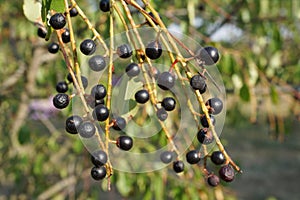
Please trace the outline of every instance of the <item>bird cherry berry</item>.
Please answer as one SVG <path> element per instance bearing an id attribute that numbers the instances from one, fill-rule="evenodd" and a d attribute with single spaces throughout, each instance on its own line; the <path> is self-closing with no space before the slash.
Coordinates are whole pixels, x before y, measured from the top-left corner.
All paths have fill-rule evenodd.
<path id="1" fill-rule="evenodd" d="M 138 64 L 134 63 L 130 63 L 126 68 L 126 72 L 129 77 L 134 77 L 139 75 L 140 71 L 140 66 L 139 68 Z"/>
<path id="2" fill-rule="evenodd" d="M 209 124 L 205 115 L 202 115 L 200 118 L 201 125 L 206 128 L 210 127 L 209 126 Z M 214 117 L 215 116 L 209 115 L 210 117 L 210 119 L 213 125 L 215 125 L 216 121 Z"/>
<path id="3" fill-rule="evenodd" d="M 186 155 L 186 159 L 189 164 L 195 164 L 199 162 L 201 158 L 200 155 L 199 151 L 195 150 L 193 150 L 189 151 Z"/>
<path id="4" fill-rule="evenodd" d="M 67 132 L 72 134 L 76 134 L 78 133 L 78 129 L 80 125 L 83 121 L 81 117 L 77 115 L 72 115 L 74 116 L 71 116 L 66 119 L 65 128 Z"/>
<path id="5" fill-rule="evenodd" d="M 66 21 L 65 16 L 61 13 L 56 13 L 50 17 L 49 23 L 53 29 L 57 29 L 55 30 L 61 29 L 66 25 Z"/>
<path id="6" fill-rule="evenodd" d="M 193 89 L 198 90 L 202 90 L 206 87 L 206 83 L 204 78 L 198 74 L 196 75 L 194 75 L 190 80 L 190 84 Z"/>
<path id="7" fill-rule="evenodd" d="M 159 75 L 157 81 L 158 86 L 162 89 L 164 90 L 168 90 L 172 88 L 175 84 L 175 79 L 173 75 L 169 72 L 164 72 L 160 74 Z"/>
<path id="8" fill-rule="evenodd" d="M 78 128 L 78 132 L 81 137 L 86 138 L 90 138 L 95 135 L 96 130 L 95 126 L 92 122 L 88 121 L 84 121 L 86 122 L 82 122 Z"/>
<path id="9" fill-rule="evenodd" d="M 107 174 L 105 166 L 102 166 L 98 167 L 94 166 L 91 170 L 91 176 L 93 179 L 99 181 L 97 180 L 101 180 L 105 178 L 106 176 L 106 172 Z"/>
<path id="10" fill-rule="evenodd" d="M 131 46 L 128 44 L 123 44 L 117 47 L 117 51 L 116 51 L 118 55 L 120 58 L 125 58 L 123 59 L 128 58 L 132 55 L 132 52 L 133 54 Z"/>
<path id="11" fill-rule="evenodd" d="M 126 126 L 126 120 L 122 117 L 117 117 L 113 120 L 113 124 L 112 128 L 119 131 L 119 130 L 123 130 Z"/>
<path id="12" fill-rule="evenodd" d="M 60 93 L 64 93 L 68 91 L 68 84 L 64 81 L 60 81 L 62 82 L 58 82 L 56 86 L 56 91 Z"/>
<path id="13" fill-rule="evenodd" d="M 37 35 L 41 38 L 45 38 L 47 34 L 47 30 L 43 27 L 39 27 L 37 30 Z"/>
<path id="14" fill-rule="evenodd" d="M 166 99 L 165 97 L 161 103 L 161 106 L 167 111 L 171 111 L 175 109 L 176 103 L 175 99 L 172 97 L 166 97 Z"/>
<path id="15" fill-rule="evenodd" d="M 101 0 L 99 3 L 99 7 L 101 11 L 106 12 L 108 12 L 110 9 L 110 0 Z"/>
<path id="16" fill-rule="evenodd" d="M 212 143 L 214 139 L 211 131 L 206 128 L 202 128 L 204 129 L 200 129 L 197 134 L 197 138 L 200 143 L 203 144 L 208 144 Z"/>
<path id="17" fill-rule="evenodd" d="M 210 174 L 207 178 L 207 181 L 208 185 L 213 186 L 211 187 L 216 187 L 220 182 L 220 180 L 218 176 L 214 174 Z"/>
<path id="18" fill-rule="evenodd" d="M 176 160 L 178 161 L 174 161 L 173 164 L 173 170 L 177 173 L 183 172 L 184 170 L 184 162 L 180 160 Z"/>
<path id="19" fill-rule="evenodd" d="M 147 57 L 153 60 L 158 59 L 162 54 L 162 48 L 160 43 L 158 42 L 160 41 L 153 41 L 149 43 L 146 48 L 145 51 Z"/>
<path id="20" fill-rule="evenodd" d="M 100 55 L 96 55 L 94 56 L 93 56 L 89 59 L 88 64 L 91 70 L 98 72 L 103 70 L 106 66 L 106 62 L 104 57 Z"/>
<path id="21" fill-rule="evenodd" d="M 105 121 L 109 116 L 109 112 L 108 108 L 104 105 L 100 104 L 101 105 L 97 105 L 94 109 L 92 114 L 94 119 L 98 120 L 99 121 Z"/>
<path id="22" fill-rule="evenodd" d="M 80 51 L 85 55 L 92 55 L 96 50 L 96 44 L 93 40 L 89 39 L 85 39 L 85 40 L 81 42 L 80 47 Z"/>
<path id="23" fill-rule="evenodd" d="M 99 84 L 95 85 L 91 90 L 91 94 L 93 98 L 94 97 L 97 100 L 103 99 L 106 96 L 107 92 L 105 86 L 101 84 Z"/>
<path id="24" fill-rule="evenodd" d="M 146 103 L 149 99 L 149 94 L 147 90 L 143 89 L 138 91 L 135 93 L 135 99 L 137 103 L 141 103 L 142 104 Z"/>
<path id="25" fill-rule="evenodd" d="M 123 150 L 126 151 L 130 150 L 131 149 L 133 145 L 133 141 L 131 137 L 127 136 L 119 136 L 116 141 L 116 143 L 117 147 L 118 147 Z"/>
<path id="26" fill-rule="evenodd" d="M 55 42 L 54 42 L 48 45 L 48 52 L 54 54 L 58 52 L 60 48 L 59 49 L 59 45 Z"/>
<path id="27" fill-rule="evenodd" d="M 161 108 L 157 110 L 156 115 L 159 120 L 164 121 L 167 119 L 168 115 L 168 114 L 165 109 L 166 108 Z"/>
<path id="28" fill-rule="evenodd" d="M 212 162 L 217 165 L 221 165 L 225 163 L 226 160 L 224 154 L 220 151 L 215 151 L 211 154 L 211 158 L 210 156 Z"/>
<path id="29" fill-rule="evenodd" d="M 163 163 L 167 164 L 171 162 L 172 161 L 174 156 L 174 152 L 170 151 L 165 151 L 160 154 L 160 159 Z"/>
<path id="30" fill-rule="evenodd" d="M 234 175 L 234 170 L 231 165 L 226 165 L 222 166 L 219 170 L 219 175 L 221 179 L 227 182 L 229 182 L 233 181 L 235 174 Z"/>
<path id="31" fill-rule="evenodd" d="M 206 47 L 202 48 L 201 48 L 197 50 L 195 54 L 195 58 L 202 62 L 203 62 L 204 65 L 212 65 L 218 62 L 219 58 L 219 52 L 217 48 L 209 46 Z"/>
<path id="32" fill-rule="evenodd" d="M 69 95 L 62 93 L 58 93 L 60 94 L 56 94 L 53 99 L 53 104 L 56 108 L 61 109 L 65 108 L 69 105 L 69 101 L 70 101 Z"/>
<path id="33" fill-rule="evenodd" d="M 65 29 L 61 36 L 62 37 L 62 41 L 65 43 L 71 42 L 70 41 L 70 33 L 69 29 L 65 28 Z"/>
<path id="34" fill-rule="evenodd" d="M 105 165 L 108 159 L 106 152 L 105 152 L 101 150 L 98 150 L 96 151 L 91 154 L 91 162 L 97 167 L 99 167 Z"/>
<path id="35" fill-rule="evenodd" d="M 214 114 L 214 115 L 218 114 L 222 111 L 223 107 L 223 103 L 219 98 L 215 97 L 210 99 L 204 104 L 209 107 L 208 108 L 210 114 Z"/>
<path id="36" fill-rule="evenodd" d="M 71 9 L 71 6 L 68 7 L 70 8 L 69 13 L 72 18 L 73 17 L 77 16 L 78 14 L 78 12 L 76 8 L 74 7 L 72 7 Z"/>

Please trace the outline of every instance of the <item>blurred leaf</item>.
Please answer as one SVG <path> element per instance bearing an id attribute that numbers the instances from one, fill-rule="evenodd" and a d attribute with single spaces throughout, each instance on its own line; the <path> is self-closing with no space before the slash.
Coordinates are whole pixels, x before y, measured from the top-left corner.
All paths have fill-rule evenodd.
<path id="1" fill-rule="evenodd" d="M 42 6 L 41 2 L 34 0 L 24 0 L 23 6 L 23 10 L 24 14 L 29 21 L 36 22 L 41 18 L 41 10 Z"/>
<path id="2" fill-rule="evenodd" d="M 20 130 L 18 134 L 18 139 L 20 143 L 20 144 L 24 144 L 29 142 L 30 140 L 30 130 L 27 126 L 23 126 Z"/>
<path id="3" fill-rule="evenodd" d="M 249 87 L 245 84 L 241 87 L 240 91 L 240 95 L 241 99 L 247 102 L 250 101 L 250 94 Z"/>
<path id="4" fill-rule="evenodd" d="M 77 153 L 78 153 L 82 152 L 84 147 L 82 141 L 79 139 L 75 139 L 75 140 L 72 147 L 74 152 Z"/>
<path id="5" fill-rule="evenodd" d="M 124 196 L 128 196 L 131 190 L 131 184 L 128 183 L 128 180 L 126 175 L 124 174 L 126 173 L 121 172 L 118 174 L 118 178 L 116 184 L 117 187 L 119 192 Z"/>
<path id="6" fill-rule="evenodd" d="M 43 154 L 41 153 L 42 154 L 38 154 L 36 157 L 33 169 L 34 174 L 39 175 L 41 175 L 43 172 L 43 166 L 45 158 Z"/>
<path id="7" fill-rule="evenodd" d="M 270 91 L 271 95 L 271 99 L 274 104 L 277 104 L 279 100 L 279 97 L 278 92 L 277 92 L 275 87 L 273 86 L 271 86 Z"/>
<path id="8" fill-rule="evenodd" d="M 64 1 L 60 0 L 52 0 L 51 3 L 50 9 L 56 11 L 56 12 L 60 12 L 63 13 L 65 11 L 64 6 Z"/>

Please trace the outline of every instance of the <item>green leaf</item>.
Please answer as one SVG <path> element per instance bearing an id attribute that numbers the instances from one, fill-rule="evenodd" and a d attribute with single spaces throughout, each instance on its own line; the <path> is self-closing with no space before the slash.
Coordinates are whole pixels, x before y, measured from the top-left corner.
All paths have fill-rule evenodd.
<path id="1" fill-rule="evenodd" d="M 40 1 L 32 0 L 24 0 L 23 7 L 23 11 L 25 16 L 29 21 L 36 22 L 40 20 L 41 19 L 41 15 L 42 3 Z"/>
<path id="2" fill-rule="evenodd" d="M 64 1 L 60 0 L 52 0 L 51 2 L 50 9 L 55 11 L 58 12 L 62 13 L 66 10 L 65 9 Z"/>
<path id="3" fill-rule="evenodd" d="M 277 104 L 279 100 L 278 92 L 277 92 L 275 87 L 273 86 L 272 85 L 270 89 L 271 91 L 270 90 L 271 95 L 271 99 L 274 104 Z"/>
<path id="4" fill-rule="evenodd" d="M 250 101 L 250 94 L 249 87 L 245 84 L 241 87 L 240 91 L 240 95 L 241 99 L 247 102 Z"/>

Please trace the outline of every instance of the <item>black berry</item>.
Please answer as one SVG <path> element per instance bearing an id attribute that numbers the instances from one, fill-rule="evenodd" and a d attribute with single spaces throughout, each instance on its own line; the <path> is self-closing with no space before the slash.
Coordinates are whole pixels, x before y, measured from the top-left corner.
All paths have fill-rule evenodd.
<path id="1" fill-rule="evenodd" d="M 211 158 L 210 156 L 212 162 L 217 165 L 219 165 L 224 164 L 226 160 L 224 154 L 220 151 L 215 151 L 211 154 Z"/>
<path id="2" fill-rule="evenodd" d="M 170 151 L 165 151 L 160 154 L 160 159 L 163 163 L 167 164 L 171 162 L 172 161 L 174 156 L 174 152 Z"/>
<path id="3" fill-rule="evenodd" d="M 219 98 L 215 97 L 210 99 L 206 102 L 206 106 L 210 106 L 209 107 L 208 109 L 210 114 L 214 114 L 214 115 L 218 114 L 222 111 L 223 107 L 223 103 Z"/>
<path id="4" fill-rule="evenodd" d="M 167 111 L 171 111 L 175 109 L 176 103 L 175 99 L 172 97 L 166 97 L 166 99 L 165 97 L 161 103 L 161 106 Z"/>
<path id="5" fill-rule="evenodd" d="M 138 64 L 134 63 L 130 63 L 126 68 L 126 72 L 129 77 L 134 77 L 139 75 L 140 71 L 140 66 L 139 68 Z"/>
<path id="6" fill-rule="evenodd" d="M 55 30 L 61 29 L 66 25 L 66 21 L 65 16 L 61 13 L 54 13 L 56 14 L 52 15 L 49 21 L 49 25 L 50 24 L 52 28 L 57 29 Z"/>
<path id="7" fill-rule="evenodd" d="M 48 45 L 48 52 L 54 54 L 58 52 L 59 50 L 59 45 L 56 43 L 54 42 Z"/>
<path id="8" fill-rule="evenodd" d="M 151 67 L 148 71 L 148 73 L 150 77 L 154 77 L 155 80 L 157 80 L 159 75 L 160 75 L 160 71 L 155 67 Z"/>
<path id="9" fill-rule="evenodd" d="M 70 9 L 69 12 L 70 16 L 73 17 L 77 16 L 78 14 L 78 12 L 76 8 L 74 7 Z M 71 7 L 70 5 L 69 8 Z"/>
<path id="10" fill-rule="evenodd" d="M 161 44 L 157 41 L 153 41 L 149 43 L 146 48 L 145 52 L 147 57 L 154 60 L 159 58 L 162 54 L 162 49 Z"/>
<path id="11" fill-rule="evenodd" d="M 83 121 L 81 117 L 77 115 L 73 115 L 73 116 L 68 117 L 65 124 L 65 128 L 67 132 L 73 134 L 77 134 L 78 132 L 77 128 L 78 129 L 80 125 Z"/>
<path id="12" fill-rule="evenodd" d="M 218 62 L 219 58 L 219 53 L 217 48 L 209 46 L 206 47 L 198 49 L 195 55 L 196 59 L 200 60 L 205 65 L 212 65 Z"/>
<path id="13" fill-rule="evenodd" d="M 56 86 L 56 91 L 60 93 L 64 93 L 68 91 L 68 84 L 64 81 L 60 81 L 62 82 L 58 82 Z"/>
<path id="14" fill-rule="evenodd" d="M 227 182 L 229 182 L 233 181 L 235 174 L 234 175 L 234 170 L 231 165 L 226 165 L 222 166 L 219 170 L 219 175 L 221 179 Z"/>
<path id="15" fill-rule="evenodd" d="M 91 170 L 91 175 L 94 180 L 101 180 L 105 178 L 106 176 L 106 170 L 105 166 L 102 166 L 98 167 L 93 167 Z"/>
<path id="16" fill-rule="evenodd" d="M 209 126 L 209 124 L 205 115 L 202 115 L 200 118 L 201 125 L 206 128 L 210 127 Z M 213 125 L 215 125 L 216 120 L 215 119 L 212 115 L 208 115 L 210 116 L 210 119 Z"/>
<path id="17" fill-rule="evenodd" d="M 217 186 L 220 182 L 220 180 L 218 176 L 213 174 L 212 174 L 208 176 L 207 181 L 208 184 L 213 187 Z"/>
<path id="18" fill-rule="evenodd" d="M 108 108 L 104 105 L 100 104 L 101 105 L 98 105 L 94 108 L 93 113 L 93 118 L 99 121 L 105 121 L 109 116 L 109 112 Z"/>
<path id="19" fill-rule="evenodd" d="M 61 36 L 62 36 L 62 39 L 64 43 L 66 43 L 70 42 L 70 33 L 69 29 L 66 28 L 64 32 L 63 32 Z"/>
<path id="20" fill-rule="evenodd" d="M 198 75 L 195 75 L 191 78 L 190 83 L 191 87 L 196 90 L 204 90 L 202 89 L 206 88 L 206 84 L 205 79 L 201 76 L 197 74 Z"/>
<path id="21" fill-rule="evenodd" d="M 45 38 L 47 34 L 47 30 L 45 28 L 41 27 L 40 26 L 37 30 L 37 35 L 41 38 Z"/>
<path id="22" fill-rule="evenodd" d="M 99 85 L 95 85 L 91 90 L 91 94 L 93 98 L 94 97 L 97 100 L 103 99 L 106 96 L 107 92 L 105 86 L 101 84 L 97 84 Z"/>
<path id="23" fill-rule="evenodd" d="M 80 51 L 85 55 L 92 55 L 96 50 L 96 44 L 93 40 L 89 39 L 85 39 L 85 40 L 81 42 L 80 47 Z"/>
<path id="24" fill-rule="evenodd" d="M 208 144 L 212 143 L 214 139 L 211 131 L 208 131 L 207 128 L 202 128 L 204 129 L 200 129 L 197 134 L 197 138 L 200 143 L 203 144 Z"/>
<path id="25" fill-rule="evenodd" d="M 100 55 L 97 55 L 93 56 L 89 59 L 88 64 L 91 70 L 98 72 L 99 71 L 103 70 L 106 66 L 106 62 L 104 57 Z"/>
<path id="26" fill-rule="evenodd" d="M 139 91 L 135 93 L 135 98 L 136 102 L 143 104 L 147 102 L 149 99 L 149 94 L 147 90 L 143 89 L 144 90 L 139 90 Z"/>
<path id="27" fill-rule="evenodd" d="M 99 166 L 105 165 L 105 164 L 107 161 L 108 160 L 107 155 L 104 151 L 100 150 L 98 150 L 94 152 L 91 155 L 91 162 L 97 167 L 101 167 Z"/>
<path id="28" fill-rule="evenodd" d="M 174 161 L 173 164 L 173 170 L 177 173 L 183 172 L 184 170 L 184 165 L 183 161 L 177 160 L 179 161 Z"/>
<path id="29" fill-rule="evenodd" d="M 175 84 L 175 79 L 170 72 L 164 72 L 160 74 L 159 75 L 157 81 L 158 86 L 162 89 L 164 90 L 168 90 L 172 88 Z"/>
<path id="30" fill-rule="evenodd" d="M 88 80 L 85 76 L 81 76 L 81 78 L 82 84 L 84 89 L 86 89 L 88 85 Z M 72 83 L 73 83 L 73 79 L 70 73 L 69 73 L 67 77 L 68 81 Z"/>
<path id="31" fill-rule="evenodd" d="M 168 115 L 168 114 L 164 108 L 161 108 L 157 110 L 156 114 L 159 120 L 164 121 L 167 119 Z"/>
<path id="32" fill-rule="evenodd" d="M 118 54 L 120 58 L 129 58 L 132 54 L 133 53 L 131 48 L 130 45 L 126 44 L 123 44 L 117 47 L 117 54 Z"/>
<path id="33" fill-rule="evenodd" d="M 56 108 L 61 109 L 66 108 L 69 104 L 70 99 L 68 95 L 63 93 L 58 93 L 60 94 L 55 95 L 53 99 L 53 104 Z"/>
<path id="34" fill-rule="evenodd" d="M 113 120 L 113 124 L 112 128 L 116 130 L 123 130 L 126 126 L 126 120 L 122 117 L 117 117 Z"/>
<path id="35" fill-rule="evenodd" d="M 200 159 L 200 155 L 199 151 L 195 150 L 193 150 L 189 151 L 186 155 L 186 159 L 189 164 L 195 164 L 199 162 L 201 158 Z"/>
<path id="36" fill-rule="evenodd" d="M 79 133 L 81 137 L 86 138 L 90 138 L 95 134 L 96 130 L 96 129 L 93 123 L 89 121 L 88 121 L 81 123 L 79 127 L 78 128 L 78 133 Z"/>
<path id="37" fill-rule="evenodd" d="M 101 11 L 106 12 L 108 12 L 110 9 L 110 0 L 101 0 L 99 3 L 99 7 Z"/>
<path id="38" fill-rule="evenodd" d="M 131 149 L 133 145 L 133 141 L 131 137 L 127 136 L 120 136 L 119 138 L 118 136 L 116 143 L 117 147 L 118 147 L 123 150 L 126 151 L 130 150 Z"/>

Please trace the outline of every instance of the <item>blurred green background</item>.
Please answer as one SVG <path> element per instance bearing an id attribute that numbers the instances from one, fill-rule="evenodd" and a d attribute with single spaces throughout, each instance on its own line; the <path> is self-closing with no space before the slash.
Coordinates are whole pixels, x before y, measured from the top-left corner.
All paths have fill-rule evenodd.
<path id="1" fill-rule="evenodd" d="M 232 157 L 242 167 L 244 174 L 238 175 L 233 183 L 220 186 L 216 190 L 206 186 L 200 173 L 187 179 L 180 179 L 169 169 L 143 174 L 131 174 L 116 172 L 112 179 L 112 192 L 105 192 L 106 181 L 98 183 L 89 178 L 90 168 L 89 155 L 83 146 L 79 138 L 71 136 L 64 131 L 64 121 L 71 111 L 58 112 L 51 107 L 51 95 L 55 94 L 55 84 L 65 78 L 65 65 L 60 55 L 50 55 L 47 51 L 47 43 L 37 37 L 35 26 L 24 17 L 21 1 L 8 1 L 0 0 L 0 46 L 0 150 L 0 199 L 213 199 L 275 199 L 300 199 L 300 195 L 298 191 L 300 174 L 300 131 L 300 64 L 299 60 L 300 46 L 300 2 L 296 0 L 224 0 L 220 1 L 202 0 L 179 1 L 163 0 L 151 1 L 161 15 L 164 22 L 170 29 L 184 33 L 194 38 L 202 45 L 214 45 L 220 50 L 222 58 L 217 65 L 221 73 L 227 92 L 227 115 L 226 122 L 221 138 Z M 106 21 L 107 17 L 98 11 L 98 0 L 77 1 L 98 28 L 107 36 L 108 32 Z M 86 34 L 85 27 L 78 22 L 76 25 L 82 37 Z"/>

